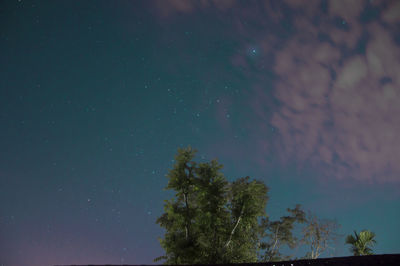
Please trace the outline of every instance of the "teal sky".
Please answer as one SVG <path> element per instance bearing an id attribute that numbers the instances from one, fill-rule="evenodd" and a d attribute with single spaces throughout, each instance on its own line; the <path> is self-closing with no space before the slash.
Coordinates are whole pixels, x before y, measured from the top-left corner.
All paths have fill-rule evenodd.
<path id="1" fill-rule="evenodd" d="M 377 246 L 373 250 L 378 254 L 399 253 L 400 230 L 400 143 L 400 5 L 398 1 L 296 1 L 165 0 L 135 1 L 20 1 L 6 1 L 0 7 L 0 148 L 0 264 L 10 266 L 22 265 L 87 264 L 154 264 L 153 259 L 165 253 L 157 239 L 165 233 L 154 221 L 163 213 L 163 200 L 172 198 L 173 192 L 163 190 L 168 181 L 165 175 L 172 166 L 177 149 L 190 145 L 197 150 L 196 162 L 209 161 L 215 158 L 224 165 L 223 172 L 229 182 L 245 176 L 262 181 L 270 188 L 267 212 L 272 218 L 278 218 L 297 203 L 323 218 L 336 219 L 344 236 L 366 228 L 376 233 Z M 321 257 L 351 255 L 342 237 L 333 252 L 328 252 Z"/>

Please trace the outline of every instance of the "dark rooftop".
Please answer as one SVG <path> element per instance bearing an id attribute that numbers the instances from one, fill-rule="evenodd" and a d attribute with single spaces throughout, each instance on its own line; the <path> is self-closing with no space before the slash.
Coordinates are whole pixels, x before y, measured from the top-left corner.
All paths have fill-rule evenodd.
<path id="1" fill-rule="evenodd" d="M 297 260 L 276 262 L 245 263 L 225 264 L 213 264 L 218 266 L 227 265 L 254 266 L 287 266 L 320 265 L 349 266 L 347 265 L 356 266 L 377 266 L 381 265 L 390 266 L 400 266 L 400 254 L 385 254 L 381 255 L 374 255 L 358 256 L 340 257 L 326 258 L 301 260 Z M 149 265 L 132 265 L 122 264 L 125 266 L 151 266 Z M 81 266 L 107 266 L 105 265 L 78 265 Z M 56 265 L 59 266 L 79 266 L 77 265 Z M 111 266 L 117 266 L 117 264 L 112 265 L 108 264 L 106 265 Z"/>

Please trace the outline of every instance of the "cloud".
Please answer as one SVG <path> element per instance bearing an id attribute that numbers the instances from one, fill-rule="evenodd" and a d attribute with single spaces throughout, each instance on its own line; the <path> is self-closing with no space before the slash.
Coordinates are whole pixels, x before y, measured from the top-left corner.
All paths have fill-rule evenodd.
<path id="1" fill-rule="evenodd" d="M 316 1 L 287 0 L 277 3 L 273 1 L 251 2 L 245 7 L 239 6 L 239 1 L 227 1 L 222 4 L 211 1 L 162 1 L 165 6 L 160 10 L 171 10 L 168 14 L 188 14 L 199 11 L 219 10 L 218 16 L 229 13 L 229 18 L 233 17 L 232 32 L 236 32 L 237 41 L 242 43 L 243 50 L 247 49 L 251 43 L 260 47 L 256 60 L 250 61 L 242 51 L 232 55 L 231 62 L 254 82 L 252 94 L 247 101 L 255 116 L 248 119 L 246 127 L 252 132 L 252 141 L 257 142 L 254 160 L 266 165 L 268 155 L 274 154 L 283 165 L 296 164 L 299 168 L 312 167 L 325 177 L 369 183 L 400 183 L 400 177 L 400 103 L 400 53 L 399 40 L 394 37 L 399 34 L 399 1 L 329 0 L 325 2 Z M 226 121 L 225 105 L 217 111 L 217 118 L 225 129 L 230 125 Z M 271 71 L 275 74 L 271 93 L 270 75 Z M 271 128 L 276 129 L 272 138 Z"/>
<path id="2" fill-rule="evenodd" d="M 233 0 L 198 0 L 194 1 L 188 0 L 155 0 L 153 2 L 155 7 L 159 14 L 164 17 L 168 17 L 179 14 L 189 14 L 199 10 L 208 9 L 215 9 L 220 11 L 224 11 L 234 6 L 238 2 Z"/>
<path id="3" fill-rule="evenodd" d="M 312 23 L 306 23 L 308 18 L 296 19 L 299 29 L 276 55 L 273 69 L 279 78 L 276 82 L 274 95 L 281 104 L 273 113 L 269 122 L 279 130 L 279 145 L 275 145 L 275 149 L 280 150 L 283 162 L 294 161 L 301 166 L 310 165 L 317 167 L 324 173 L 341 179 L 350 178 L 365 182 L 400 182 L 400 165 L 397 160 L 400 156 L 400 79 L 400 49 L 393 37 L 393 33 L 384 27 L 377 21 L 362 25 L 357 19 L 363 8 L 361 1 L 351 1 L 351 6 L 340 5 L 335 1 L 330 1 L 329 14 L 350 20 L 348 28 L 342 29 L 335 26 L 328 20 L 324 21 L 318 26 Z M 365 53 L 355 49 L 363 32 L 368 34 Z M 327 36 L 329 41 L 319 41 L 317 34 Z M 303 32 L 309 32 L 308 38 L 304 38 Z"/>
<path id="4" fill-rule="evenodd" d="M 363 2 L 366 2 L 363 0 L 355 0 L 351 1 L 341 0 L 329 0 L 328 7 L 329 5 L 329 15 L 333 17 L 336 16 L 341 17 L 345 20 L 350 21 L 356 21 L 364 7 Z"/>
<path id="5" fill-rule="evenodd" d="M 385 11 L 384 11 L 382 15 L 382 19 L 387 23 L 392 24 L 399 23 L 400 21 L 400 2 L 398 1 L 392 1 L 387 7 Z"/>
<path id="6" fill-rule="evenodd" d="M 175 0 L 169 0 L 165 1 L 161 0 L 154 1 L 154 3 L 156 9 L 159 13 L 159 15 L 166 17 L 179 13 L 187 13 L 191 12 L 195 9 L 195 5 L 193 1 Z"/>

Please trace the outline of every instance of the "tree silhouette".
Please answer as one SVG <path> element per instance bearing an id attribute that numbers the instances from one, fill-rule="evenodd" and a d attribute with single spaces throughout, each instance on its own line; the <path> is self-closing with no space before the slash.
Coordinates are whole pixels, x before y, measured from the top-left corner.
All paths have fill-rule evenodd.
<path id="1" fill-rule="evenodd" d="M 280 253 L 281 247 L 285 245 L 292 249 L 296 247 L 299 243 L 298 239 L 293 235 L 293 230 L 295 222 L 301 224 L 305 222 L 305 213 L 302 209 L 301 211 L 301 207 L 298 203 L 294 209 L 286 209 L 291 214 L 288 216 L 282 216 L 279 220 L 275 221 L 271 221 L 267 218 L 263 219 L 262 222 L 263 233 L 262 236 L 266 237 L 267 241 L 261 243 L 260 247 L 266 251 L 261 256 L 260 260 L 263 262 L 276 261 L 287 260 L 291 259 L 291 256 L 284 255 Z"/>
<path id="2" fill-rule="evenodd" d="M 329 248 L 333 248 L 330 244 L 340 235 L 336 232 L 340 226 L 335 220 L 320 219 L 310 212 L 309 213 L 305 222 L 306 226 L 303 229 L 303 237 L 302 242 L 305 244 L 310 246 L 311 250 L 306 256 L 308 258 L 314 259 L 318 258 L 321 254 Z"/>

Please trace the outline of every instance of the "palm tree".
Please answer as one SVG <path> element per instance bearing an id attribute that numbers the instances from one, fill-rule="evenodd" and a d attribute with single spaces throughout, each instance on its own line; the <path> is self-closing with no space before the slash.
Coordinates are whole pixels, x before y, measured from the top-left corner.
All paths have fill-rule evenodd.
<path id="1" fill-rule="evenodd" d="M 376 243 L 376 240 L 374 239 L 375 235 L 373 232 L 366 230 L 362 230 L 364 231 L 361 231 L 359 235 L 358 235 L 356 231 L 354 231 L 354 236 L 349 234 L 346 238 L 346 244 L 348 244 L 352 245 L 350 249 L 352 251 L 355 256 L 364 255 L 373 255 L 371 247 L 372 246 Z"/>

